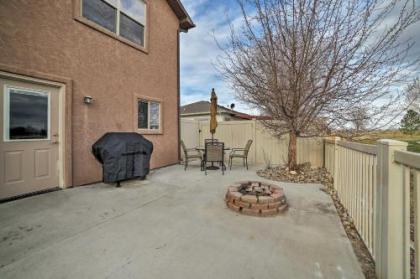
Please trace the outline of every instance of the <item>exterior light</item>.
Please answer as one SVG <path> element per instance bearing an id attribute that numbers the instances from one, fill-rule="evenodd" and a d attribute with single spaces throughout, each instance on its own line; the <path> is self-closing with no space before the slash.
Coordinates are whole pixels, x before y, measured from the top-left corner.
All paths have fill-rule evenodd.
<path id="1" fill-rule="evenodd" d="M 89 105 L 93 103 L 93 98 L 90 96 L 84 96 L 84 99 L 83 100 L 85 104 Z"/>

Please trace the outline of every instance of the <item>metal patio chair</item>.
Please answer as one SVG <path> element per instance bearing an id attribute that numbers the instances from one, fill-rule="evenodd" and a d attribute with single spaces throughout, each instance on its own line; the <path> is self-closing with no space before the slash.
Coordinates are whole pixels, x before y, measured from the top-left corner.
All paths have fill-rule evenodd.
<path id="1" fill-rule="evenodd" d="M 186 170 L 188 166 L 188 162 L 196 159 L 200 160 L 200 165 L 202 170 L 203 166 L 203 159 L 202 152 L 199 150 L 195 148 L 187 148 L 182 139 L 181 142 L 181 146 L 183 150 L 184 154 L 184 170 Z"/>
<path id="2" fill-rule="evenodd" d="M 252 140 L 248 140 L 245 146 L 245 148 L 232 148 L 231 152 L 229 156 L 229 162 L 230 170 L 232 167 L 232 162 L 234 158 L 242 158 L 243 160 L 243 165 L 246 166 L 246 167 L 248 171 L 248 163 L 247 159 L 250 148 L 253 141 Z"/>
<path id="3" fill-rule="evenodd" d="M 224 163 L 224 143 L 222 142 L 209 142 L 205 144 L 205 153 L 203 162 L 203 166 L 206 176 L 207 174 L 207 164 L 210 163 L 219 163 L 223 175 L 226 168 L 225 164 Z"/>

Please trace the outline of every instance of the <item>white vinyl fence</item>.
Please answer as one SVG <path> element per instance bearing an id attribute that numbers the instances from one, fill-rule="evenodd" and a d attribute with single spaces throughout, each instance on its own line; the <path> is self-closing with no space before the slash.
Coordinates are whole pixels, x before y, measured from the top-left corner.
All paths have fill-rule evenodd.
<path id="1" fill-rule="evenodd" d="M 373 214 L 375 206 L 374 194 L 376 190 L 376 168 L 377 164 L 376 153 L 376 146 L 325 139 L 325 166 L 329 172 L 333 175 L 335 187 L 342 203 L 348 211 L 354 222 L 354 224 L 373 257 L 374 257 L 374 218 Z"/>
<path id="2" fill-rule="evenodd" d="M 375 260 L 378 278 L 420 278 L 420 261 L 419 257 L 420 245 L 420 221 L 418 217 L 420 210 L 420 154 L 406 151 L 407 143 L 391 140 L 379 140 L 376 145 L 369 145 L 345 142 L 337 139 L 325 140 L 325 166 L 334 177 L 334 186 L 342 203 L 350 214 L 359 233 Z M 415 272 L 410 272 L 410 265 L 413 261 L 415 268 Z M 409 257 L 412 250 L 415 256 L 413 260 Z M 413 227 L 413 237 L 411 238 L 410 231 Z M 415 215 L 410 219 L 411 214 Z"/>
<path id="3" fill-rule="evenodd" d="M 227 121 L 219 122 L 214 137 L 224 142 L 226 147 L 244 147 L 249 138 L 254 141 L 251 147 L 248 160 L 250 164 L 280 165 L 287 162 L 288 146 L 288 136 L 284 136 L 280 138 L 275 137 L 268 131 L 263 126 L 259 121 L 251 120 L 246 120 L 242 121 Z M 198 121 L 181 119 L 181 138 L 185 143 L 188 148 L 199 147 L 203 147 L 204 140 L 211 138 L 209 127 L 209 121 Z M 297 154 L 299 163 L 307 162 L 311 162 L 312 166 L 320 168 L 323 164 L 323 138 L 298 138 Z"/>

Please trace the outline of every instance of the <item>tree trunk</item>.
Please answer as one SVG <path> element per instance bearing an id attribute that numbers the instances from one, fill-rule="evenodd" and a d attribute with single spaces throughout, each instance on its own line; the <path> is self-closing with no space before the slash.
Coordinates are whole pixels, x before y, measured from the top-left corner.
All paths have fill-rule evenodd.
<path id="1" fill-rule="evenodd" d="M 289 170 L 295 170 L 297 166 L 297 137 L 296 132 L 292 131 L 290 132 L 289 133 L 289 137 L 288 156 L 288 164 Z"/>

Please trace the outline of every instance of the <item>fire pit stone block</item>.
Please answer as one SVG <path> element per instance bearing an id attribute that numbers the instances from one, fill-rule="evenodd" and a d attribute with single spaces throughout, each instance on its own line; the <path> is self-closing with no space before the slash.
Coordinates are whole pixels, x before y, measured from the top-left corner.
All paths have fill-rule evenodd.
<path id="1" fill-rule="evenodd" d="M 257 203 L 258 199 L 257 201 L 257 196 L 253 195 L 244 195 L 241 197 L 241 201 L 247 202 L 250 203 Z"/>

